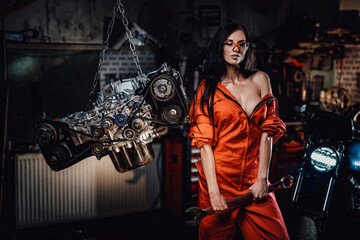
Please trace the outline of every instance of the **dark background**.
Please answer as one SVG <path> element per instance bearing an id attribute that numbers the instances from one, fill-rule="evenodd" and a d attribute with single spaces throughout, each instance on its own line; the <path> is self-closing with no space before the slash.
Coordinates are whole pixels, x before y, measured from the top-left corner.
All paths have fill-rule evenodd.
<path id="1" fill-rule="evenodd" d="M 300 43 L 322 43 L 328 55 L 329 49 L 338 44 L 353 48 L 358 48 L 360 35 L 359 0 L 255 0 L 251 1 L 239 0 L 186 0 L 182 1 L 168 0 L 124 0 L 125 13 L 130 23 L 135 23 L 156 40 L 137 47 L 137 51 L 152 51 L 156 57 L 154 65 L 158 67 L 164 61 L 181 70 L 185 63 L 186 67 L 182 72 L 187 94 L 191 100 L 194 92 L 194 71 L 198 70 L 201 78 L 201 69 L 208 45 L 214 32 L 221 26 L 229 22 L 236 21 L 246 26 L 250 33 L 256 52 L 258 68 L 269 74 L 274 94 L 279 100 L 281 118 L 288 123 L 294 123 L 294 107 L 305 102 L 322 107 L 318 99 L 301 99 L 301 93 L 293 79 L 283 76 L 284 68 L 290 76 L 297 70 L 305 72 L 306 68 L 292 65 L 287 60 L 295 59 L 301 62 L 306 60 L 306 55 L 292 55 L 290 51 L 305 50 Z M 2 21 L 1 32 L 21 35 L 23 40 L 2 40 L 1 57 L 1 141 L 3 150 L 2 163 L 11 162 L 15 155 L 34 151 L 33 124 L 40 119 L 43 112 L 55 118 L 85 109 L 94 75 L 98 65 L 98 58 L 112 13 L 113 1 L 87 0 L 66 1 L 52 0 L 24 1 L 5 1 L 1 1 L 0 16 Z M 28 235 L 33 234 L 39 239 L 110 239 L 113 235 L 125 239 L 159 238 L 170 239 L 196 239 L 197 229 L 184 225 L 180 210 L 169 203 L 169 199 L 182 198 L 181 210 L 195 201 L 186 195 L 191 194 L 188 180 L 179 183 L 183 190 L 181 195 L 172 195 L 168 192 L 163 192 L 161 210 L 154 212 L 150 211 L 146 212 L 53 225 L 46 228 L 37 227 L 19 231 L 14 227 L 13 210 L 9 205 L 4 205 L 2 228 L 7 239 L 31 239 Z M 298 131 L 299 126 L 289 124 L 287 134 L 275 145 L 272 166 L 272 181 L 286 173 L 294 173 L 298 163 L 295 159 L 296 151 L 290 147 L 301 147 L 303 143 L 302 135 Z M 323 66 L 311 68 L 327 79 L 323 86 L 323 90 L 336 85 L 336 67 L 338 56 L 333 51 L 330 55 L 332 62 L 329 70 Z M 183 138 L 181 130 L 175 128 L 161 145 L 166 149 L 167 142 L 175 141 L 183 142 L 179 147 L 188 151 L 188 142 Z M 121 20 L 117 18 L 109 46 L 112 51 L 124 32 Z M 288 207 L 289 192 L 277 194 L 279 204 L 285 216 Z M 359 95 L 359 83 L 349 87 L 355 97 L 350 105 L 355 106 Z M 164 189 L 170 173 L 164 166 L 163 173 Z M 7 197 L 9 203 L 15 201 L 9 186 Z M 9 168 L 2 167 L 2 182 L 5 177 Z M 186 176 L 186 163 L 179 172 Z M 341 114 L 351 114 L 351 108 Z M 126 45 L 119 50 L 129 50 Z M 307 84 L 308 92 L 314 91 Z M 309 51 L 314 53 L 314 48 L 310 46 Z M 165 154 L 164 164 L 169 160 Z M 329 34 L 332 30 L 340 34 Z M 320 35 L 320 41 L 315 39 Z M 310 76 L 305 80 L 310 82 Z"/>

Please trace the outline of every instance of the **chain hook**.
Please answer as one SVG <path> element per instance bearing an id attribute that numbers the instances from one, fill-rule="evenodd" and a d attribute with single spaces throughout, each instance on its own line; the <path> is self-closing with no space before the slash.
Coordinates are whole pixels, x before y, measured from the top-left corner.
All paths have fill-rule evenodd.
<path id="1" fill-rule="evenodd" d="M 119 11 L 121 15 L 123 25 L 124 25 L 126 31 L 126 35 L 129 41 L 129 46 L 132 53 L 134 62 L 135 62 L 137 73 L 140 77 L 144 75 L 142 71 L 136 51 L 135 46 L 133 39 L 133 37 L 128 25 L 128 20 L 125 15 L 125 10 L 123 5 L 120 0 L 116 0 L 114 6 L 113 5 L 112 17 L 107 30 L 107 33 L 105 41 L 103 42 L 102 49 L 100 53 L 99 58 L 97 70 L 94 77 L 92 85 L 92 89 L 89 95 L 89 100 L 87 105 L 87 109 L 90 109 L 95 95 L 95 91 L 99 81 L 100 76 L 100 72 L 103 64 L 105 53 L 107 51 L 109 43 L 109 40 L 112 33 L 117 13 L 117 11 Z"/>

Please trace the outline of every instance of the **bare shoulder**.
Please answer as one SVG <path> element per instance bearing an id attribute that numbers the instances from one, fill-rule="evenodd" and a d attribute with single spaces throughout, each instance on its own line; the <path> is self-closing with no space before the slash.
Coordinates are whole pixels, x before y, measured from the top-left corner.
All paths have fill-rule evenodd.
<path id="1" fill-rule="evenodd" d="M 270 80 L 269 76 L 264 72 L 262 71 L 258 71 L 252 75 L 252 81 L 260 88 L 261 92 L 261 97 L 265 96 L 267 94 L 272 92 Z"/>

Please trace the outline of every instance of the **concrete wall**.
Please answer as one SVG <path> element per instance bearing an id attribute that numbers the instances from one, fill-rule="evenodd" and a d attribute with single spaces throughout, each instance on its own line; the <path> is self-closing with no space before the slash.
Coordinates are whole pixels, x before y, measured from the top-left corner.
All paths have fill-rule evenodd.
<path id="1" fill-rule="evenodd" d="M 307 24 L 318 22 L 325 28 L 335 27 L 339 10 L 339 0 L 235 0 L 122 0 L 130 23 L 134 22 L 160 41 L 165 27 L 171 21 L 181 20 L 181 13 L 188 12 L 197 14 L 200 6 L 206 5 L 221 6 L 220 23 L 224 24 L 230 21 L 236 21 L 244 24 L 255 38 L 255 42 L 261 43 L 270 48 L 282 46 L 295 42 L 296 38 L 305 36 L 309 25 L 301 25 L 297 16 L 308 16 Z M 49 98 L 54 97 L 54 106 L 48 107 L 57 116 L 61 116 L 67 113 L 83 110 L 86 104 L 93 77 L 97 67 L 98 51 L 77 52 L 73 51 L 17 49 L 8 49 L 8 79 L 11 85 L 10 104 L 10 113 L 12 120 L 10 125 L 12 138 L 26 139 L 34 121 L 39 118 L 42 111 L 46 110 L 45 106 L 51 106 Z M 46 37 L 50 39 L 52 43 L 79 44 L 103 44 L 103 33 L 107 28 L 107 22 L 111 16 L 114 1 L 88 0 L 37 0 L 32 4 L 7 17 L 5 21 L 5 31 L 20 32 L 30 28 L 39 32 L 38 38 L 30 38 L 30 42 L 48 41 Z M 347 9 L 351 6 L 352 0 L 342 0 L 342 6 Z M 121 27 L 121 22 L 119 18 L 114 29 L 118 32 Z M 178 44 L 174 41 L 173 46 L 175 50 L 182 51 Z M 170 55 L 172 51 L 163 53 L 158 55 Z M 170 62 L 170 66 L 179 67 Z M 57 92 L 52 96 L 48 96 L 53 92 Z M 190 46 L 197 48 L 195 43 Z"/>
<path id="2" fill-rule="evenodd" d="M 268 39 L 273 41 L 273 35 L 278 35 L 281 27 L 287 24 L 292 17 L 302 14 L 309 16 L 326 28 L 336 25 L 339 7 L 339 0 L 254 0 L 250 1 L 246 0 L 176 0 L 123 0 L 127 16 L 130 22 L 134 22 L 154 36 L 159 38 L 166 23 L 177 13 L 186 11 L 198 14 L 198 5 L 216 5 L 221 7 L 221 24 L 230 21 L 237 21 L 245 25 L 255 37 Z M 38 42 L 42 36 L 47 36 L 55 43 L 91 43 L 102 44 L 103 28 L 107 29 L 106 17 L 111 17 L 113 1 L 87 0 L 39 0 L 6 18 L 5 23 L 6 30 L 18 32 L 27 29 L 36 29 L 40 34 L 39 38 L 30 40 Z M 343 1 L 343 6 L 345 2 L 348 10 L 350 2 Z M 326 5 L 326 11 L 323 10 Z"/>
<path id="3" fill-rule="evenodd" d="M 31 39 L 30 42 L 40 42 L 43 36 L 49 37 L 53 43 L 74 43 L 101 44 L 103 40 L 103 30 L 107 28 L 107 23 L 104 19 L 112 16 L 113 3 L 116 1 L 86 0 L 38 0 L 32 4 L 5 18 L 5 27 L 6 31 L 19 32 L 29 29 L 33 29 L 39 32 L 40 36 L 35 39 Z M 152 1 L 146 0 L 122 0 L 125 9 L 125 13 L 130 23 L 135 22 L 145 29 L 153 33 L 157 33 L 162 28 L 158 25 L 165 24 L 165 19 L 172 15 L 175 11 L 187 11 L 187 6 L 184 1 L 162 1 L 156 0 Z M 122 22 L 118 18 L 117 23 Z M 120 13 L 116 16 L 120 17 Z"/>
<path id="4" fill-rule="evenodd" d="M 5 20 L 5 30 L 10 31 L 19 32 L 28 29 L 33 29 L 39 32 L 40 36 L 37 38 L 31 39 L 30 42 L 39 42 L 41 38 L 46 36 L 50 38 L 53 43 L 101 43 L 102 39 L 104 20 L 104 16 L 111 16 L 112 2 L 110 1 L 88 0 L 66 0 L 62 1 L 52 0 L 39 0 L 28 6 L 9 16 Z"/>

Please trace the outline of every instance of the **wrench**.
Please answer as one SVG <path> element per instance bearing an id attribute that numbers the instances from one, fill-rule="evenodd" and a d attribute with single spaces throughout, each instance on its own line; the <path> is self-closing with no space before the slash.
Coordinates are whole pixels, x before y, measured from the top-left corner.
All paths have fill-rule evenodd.
<path id="1" fill-rule="evenodd" d="M 202 219 L 206 216 L 214 213 L 214 211 L 211 206 L 205 209 L 201 209 L 197 207 L 191 207 L 185 210 L 185 212 L 190 220 L 185 221 L 188 225 L 192 225 L 195 226 L 199 224 Z M 251 192 L 238 196 L 232 199 L 226 201 L 227 204 L 229 208 L 236 206 L 245 205 L 249 204 L 254 201 L 253 200 L 253 195 Z M 292 187 L 294 178 L 290 175 L 289 175 L 282 177 L 279 181 L 269 186 L 268 191 L 269 192 L 280 189 L 289 189 Z"/>

